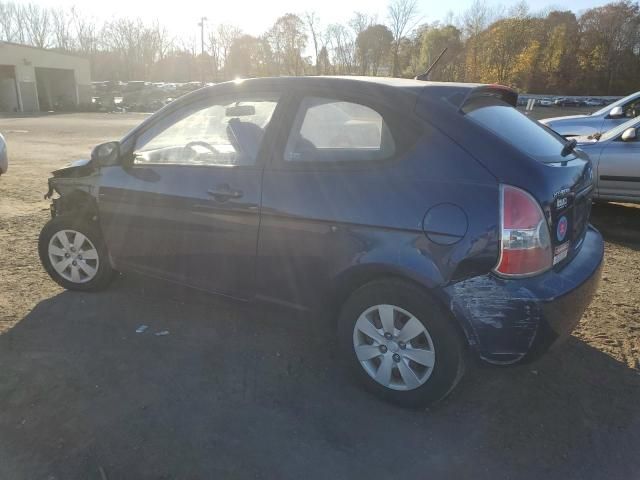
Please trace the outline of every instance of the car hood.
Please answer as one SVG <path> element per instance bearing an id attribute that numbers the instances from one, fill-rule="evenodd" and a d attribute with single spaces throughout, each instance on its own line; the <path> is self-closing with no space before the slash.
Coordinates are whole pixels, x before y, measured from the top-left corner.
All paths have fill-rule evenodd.
<path id="1" fill-rule="evenodd" d="M 90 159 L 83 159 L 81 160 L 74 161 L 67 165 L 63 167 L 52 172 L 53 177 L 74 177 L 83 176 L 87 174 L 91 168 L 90 163 Z"/>
<path id="2" fill-rule="evenodd" d="M 569 121 L 590 118 L 590 115 L 586 115 L 582 114 L 584 115 L 577 115 L 557 117 L 548 118 L 540 120 L 540 122 L 547 125 L 556 123 Z"/>

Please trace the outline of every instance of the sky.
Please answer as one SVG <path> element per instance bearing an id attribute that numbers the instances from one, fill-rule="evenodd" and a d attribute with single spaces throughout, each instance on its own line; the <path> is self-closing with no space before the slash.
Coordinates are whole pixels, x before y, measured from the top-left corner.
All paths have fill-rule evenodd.
<path id="1" fill-rule="evenodd" d="M 279 16 L 285 13 L 302 13 L 308 11 L 315 11 L 323 27 L 331 23 L 346 22 L 354 11 L 377 15 L 380 21 L 385 21 L 387 0 L 268 0 L 257 1 L 237 0 L 172 0 L 139 1 L 125 0 L 83 0 L 27 0 L 45 6 L 75 7 L 79 10 L 101 19 L 109 18 L 114 16 L 139 17 L 151 20 L 156 18 L 174 34 L 199 36 L 198 19 L 203 16 L 207 17 L 206 25 L 215 25 L 221 23 L 235 24 L 248 34 L 258 35 L 267 30 Z M 455 17 L 464 11 L 472 4 L 474 0 L 418 0 L 421 23 L 432 22 L 444 19 L 451 11 Z M 609 3 L 607 0 L 531 0 L 527 2 L 534 12 L 549 7 L 565 10 L 570 9 L 577 13 L 589 8 Z M 484 0 L 487 5 L 509 8 L 517 0 Z M 23 0 L 15 0 L 18 4 Z"/>

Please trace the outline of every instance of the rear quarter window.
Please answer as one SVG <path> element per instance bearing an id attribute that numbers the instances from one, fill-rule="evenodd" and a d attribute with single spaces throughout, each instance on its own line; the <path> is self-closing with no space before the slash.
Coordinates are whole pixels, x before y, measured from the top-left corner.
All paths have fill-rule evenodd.
<path id="1" fill-rule="evenodd" d="M 394 139 L 382 115 L 368 106 L 357 103 L 321 97 L 306 97 L 302 101 L 294 122 L 285 150 L 285 160 L 289 162 L 357 162 L 381 160 L 393 156 L 396 150 Z"/>

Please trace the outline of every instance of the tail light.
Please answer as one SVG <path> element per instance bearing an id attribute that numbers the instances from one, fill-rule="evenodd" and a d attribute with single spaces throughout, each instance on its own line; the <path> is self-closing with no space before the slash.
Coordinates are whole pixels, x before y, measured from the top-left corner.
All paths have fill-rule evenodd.
<path id="1" fill-rule="evenodd" d="M 534 275 L 545 271 L 552 267 L 553 260 L 549 228 L 539 203 L 528 193 L 518 188 L 507 185 L 501 185 L 501 247 L 500 258 L 495 272 L 501 275 L 521 277 Z"/>

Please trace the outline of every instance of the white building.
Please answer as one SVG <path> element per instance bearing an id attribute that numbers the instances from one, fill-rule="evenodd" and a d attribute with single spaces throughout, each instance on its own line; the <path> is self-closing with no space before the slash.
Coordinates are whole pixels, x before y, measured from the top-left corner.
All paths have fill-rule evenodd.
<path id="1" fill-rule="evenodd" d="M 90 104 L 91 100 L 91 82 L 89 61 L 85 58 L 34 47 L 6 42 L 0 42 L 0 112 L 32 112 L 54 110 L 77 107 Z"/>

